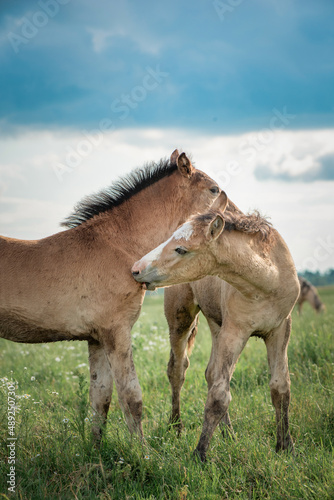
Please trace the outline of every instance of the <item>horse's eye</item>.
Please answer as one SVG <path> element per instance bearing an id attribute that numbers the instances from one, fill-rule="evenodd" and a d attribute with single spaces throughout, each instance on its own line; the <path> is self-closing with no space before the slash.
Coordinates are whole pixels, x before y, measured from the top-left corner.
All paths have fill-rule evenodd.
<path id="1" fill-rule="evenodd" d="M 214 194 L 218 194 L 219 192 L 219 187 L 217 186 L 213 186 L 215 187 L 210 188 L 210 191 Z"/>
<path id="2" fill-rule="evenodd" d="M 181 255 L 183 255 L 187 253 L 187 250 L 181 247 L 177 247 L 175 250 L 175 252 Z"/>

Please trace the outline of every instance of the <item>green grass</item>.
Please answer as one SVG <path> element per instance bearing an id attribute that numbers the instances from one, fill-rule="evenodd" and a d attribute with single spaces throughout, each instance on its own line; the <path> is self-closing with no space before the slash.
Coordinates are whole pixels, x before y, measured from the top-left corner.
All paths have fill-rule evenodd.
<path id="1" fill-rule="evenodd" d="M 229 499 L 334 499 L 333 442 L 334 438 L 334 287 L 319 289 L 327 308 L 325 315 L 318 315 L 306 304 L 300 318 L 294 313 L 289 355 L 292 389 L 290 416 L 291 431 L 296 447 L 296 456 L 275 453 L 275 425 L 268 384 L 269 379 L 265 347 L 261 340 L 250 339 L 238 363 L 232 383 L 232 400 L 230 414 L 236 435 L 236 440 L 224 440 L 217 429 L 212 440 L 206 465 L 195 462 L 192 455 L 201 431 L 206 393 L 204 373 L 211 347 L 210 335 L 205 320 L 201 318 L 199 331 L 182 395 L 182 410 L 185 429 L 179 440 L 168 426 L 170 391 L 165 369 L 169 355 L 168 331 L 163 312 L 162 296 L 157 295 L 146 298 L 142 315 L 132 331 L 135 362 L 143 393 L 144 409 L 143 424 L 147 444 L 129 436 L 115 392 L 110 410 L 106 436 L 99 452 L 91 443 L 90 424 L 92 415 L 88 399 L 88 375 L 87 346 L 83 343 L 65 343 L 38 345 L 23 345 L 1 340 L 0 365 L 0 493 L 2 497 L 26 499 Z M 16 465 L 16 494 L 9 494 L 6 481 L 9 475 L 7 405 L 9 381 L 15 382 L 16 404 L 21 408 L 16 413 L 15 443 Z"/>

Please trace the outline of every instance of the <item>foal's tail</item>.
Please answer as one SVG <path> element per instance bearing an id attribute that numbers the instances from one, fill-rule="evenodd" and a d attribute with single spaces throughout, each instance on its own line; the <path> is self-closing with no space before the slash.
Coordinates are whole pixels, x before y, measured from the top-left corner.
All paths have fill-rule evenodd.
<path id="1" fill-rule="evenodd" d="M 188 338 L 188 343 L 187 350 L 189 357 L 191 354 L 194 346 L 195 340 L 195 339 L 198 329 L 198 315 L 195 320 L 195 323 Z"/>

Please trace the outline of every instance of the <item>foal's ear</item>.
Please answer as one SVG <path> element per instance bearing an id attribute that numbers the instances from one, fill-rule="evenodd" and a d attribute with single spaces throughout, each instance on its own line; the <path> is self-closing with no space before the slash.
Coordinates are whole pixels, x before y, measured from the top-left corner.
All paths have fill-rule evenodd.
<path id="1" fill-rule="evenodd" d="M 178 169 L 181 174 L 182 175 L 188 178 L 190 178 L 192 174 L 194 169 L 190 161 L 184 152 L 178 157 L 177 162 Z"/>
<path id="2" fill-rule="evenodd" d="M 214 240 L 218 238 L 218 237 L 221 233 L 224 227 L 225 223 L 224 219 L 219 215 L 217 215 L 215 219 L 210 223 L 207 233 L 207 238 L 210 240 Z"/>
<path id="3" fill-rule="evenodd" d="M 179 157 L 179 152 L 176 148 L 171 155 L 170 158 L 170 164 L 177 164 L 177 161 Z"/>

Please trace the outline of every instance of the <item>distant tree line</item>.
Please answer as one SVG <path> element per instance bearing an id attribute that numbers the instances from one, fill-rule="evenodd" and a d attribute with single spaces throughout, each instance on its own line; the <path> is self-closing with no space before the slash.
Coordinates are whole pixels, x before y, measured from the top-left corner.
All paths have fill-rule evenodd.
<path id="1" fill-rule="evenodd" d="M 314 272 L 306 270 L 304 272 L 298 273 L 299 275 L 303 277 L 315 286 L 321 286 L 330 285 L 334 284 L 334 269 L 330 269 L 322 273 L 318 271 Z"/>

